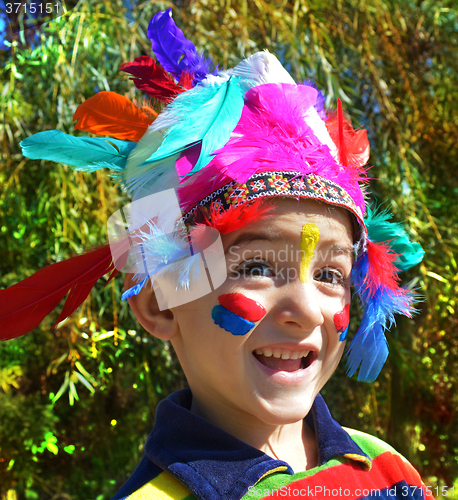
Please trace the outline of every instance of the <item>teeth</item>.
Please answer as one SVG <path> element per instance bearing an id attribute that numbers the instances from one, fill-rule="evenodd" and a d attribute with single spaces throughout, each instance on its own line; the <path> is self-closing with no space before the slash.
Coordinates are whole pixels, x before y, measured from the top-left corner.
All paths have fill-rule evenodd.
<path id="1" fill-rule="evenodd" d="M 305 357 L 307 357 L 310 352 L 305 350 L 301 351 L 295 351 L 293 352 L 289 350 L 264 348 L 266 349 L 256 349 L 255 352 L 258 355 L 262 355 L 268 357 L 274 356 L 275 358 L 279 358 L 287 360 L 288 359 L 296 360 Z"/>

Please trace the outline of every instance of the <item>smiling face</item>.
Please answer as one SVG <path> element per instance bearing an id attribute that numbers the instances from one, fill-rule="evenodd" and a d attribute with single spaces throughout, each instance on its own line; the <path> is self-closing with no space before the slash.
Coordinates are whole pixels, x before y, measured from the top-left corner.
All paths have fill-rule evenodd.
<path id="1" fill-rule="evenodd" d="M 352 225 L 347 211 L 308 200 L 277 199 L 272 217 L 223 236 L 228 272 L 228 276 L 223 285 L 205 297 L 173 309 L 179 329 L 172 341 L 193 393 L 193 411 L 222 428 L 227 428 L 226 422 L 243 422 L 243 426 L 280 425 L 301 421 L 309 410 L 317 394 L 332 375 L 343 353 L 344 343 L 340 341 L 333 317 L 350 303 L 350 274 L 352 266 Z M 212 319 L 212 311 L 223 304 L 230 308 L 235 300 L 243 304 L 245 297 L 255 302 L 266 311 L 247 333 L 238 334 L 222 327 Z M 306 257 L 311 261 L 304 267 L 303 227 L 314 227 L 314 234 L 320 234 L 312 251 Z M 235 311 L 243 311 L 244 304 Z"/>

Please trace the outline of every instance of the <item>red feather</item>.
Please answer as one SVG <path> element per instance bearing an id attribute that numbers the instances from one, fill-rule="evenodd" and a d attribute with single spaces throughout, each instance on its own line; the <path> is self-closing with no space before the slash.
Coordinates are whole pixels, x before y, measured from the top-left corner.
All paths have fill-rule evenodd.
<path id="1" fill-rule="evenodd" d="M 155 60 L 148 56 L 141 56 L 136 58 L 133 62 L 124 63 L 120 66 L 120 70 L 131 74 L 135 78 L 131 78 L 138 89 L 155 98 L 163 102 L 168 103 L 172 102 L 175 96 L 187 90 L 176 83 L 172 76 L 167 73 L 162 67 L 157 64 Z"/>
<path id="2" fill-rule="evenodd" d="M 250 203 L 240 204 L 236 206 L 232 206 L 225 211 L 221 211 L 212 203 L 209 213 L 200 212 L 204 220 L 196 224 L 197 226 L 204 225 L 210 226 L 216 228 L 220 234 L 225 234 L 239 229 L 252 222 L 256 222 L 262 219 L 265 219 L 271 216 L 270 212 L 276 207 L 266 199 L 258 199 Z"/>
<path id="3" fill-rule="evenodd" d="M 384 286 L 391 290 L 399 290 L 398 281 L 399 283 L 398 270 L 395 264 L 399 256 L 391 251 L 388 245 L 388 242 L 382 243 L 376 243 L 368 240 L 367 244 L 368 268 L 366 276 L 366 282 L 372 293 L 375 293 L 379 287 Z"/>
<path id="4" fill-rule="evenodd" d="M 28 278 L 4 290 L 0 290 L 0 321 L 1 327 L 0 340 L 6 340 L 24 335 L 32 330 L 55 308 L 69 291 L 68 296 L 63 309 L 54 326 L 73 313 L 89 294 L 95 283 L 100 277 L 113 270 L 112 256 L 110 246 L 106 245 L 86 253 L 48 266 L 38 271 Z M 115 269 L 109 278 L 113 278 L 117 273 Z"/>
<path id="5" fill-rule="evenodd" d="M 188 90 L 192 88 L 193 88 L 194 74 L 193 74 L 187 71 L 189 70 L 186 70 L 181 73 L 178 85 Z"/>
<path id="6" fill-rule="evenodd" d="M 344 166 L 348 166 L 348 161 L 345 142 L 344 137 L 344 130 L 343 132 L 344 125 L 342 105 L 340 99 L 337 100 L 338 108 L 338 134 L 339 138 L 338 147 L 339 151 L 340 161 Z"/>
<path id="7" fill-rule="evenodd" d="M 367 136 L 367 131 L 363 129 L 354 130 L 348 117 L 343 115 L 342 106 L 340 99 L 338 99 L 338 107 L 337 114 L 330 113 L 328 118 L 325 123 L 331 138 L 338 148 L 340 163 L 345 166 L 356 167 L 361 167 L 365 165 L 369 159 L 370 151 L 370 145 Z"/>

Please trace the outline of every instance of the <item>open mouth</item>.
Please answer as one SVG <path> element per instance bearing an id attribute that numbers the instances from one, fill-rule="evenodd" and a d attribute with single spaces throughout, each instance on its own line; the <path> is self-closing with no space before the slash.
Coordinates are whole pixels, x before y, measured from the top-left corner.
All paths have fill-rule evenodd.
<path id="1" fill-rule="evenodd" d="M 257 349 L 252 353 L 258 361 L 263 365 L 272 370 L 278 371 L 293 372 L 305 369 L 310 366 L 313 361 L 317 358 L 317 353 L 313 351 L 294 351 L 296 352 L 285 350 L 272 350 L 268 348 L 264 349 Z"/>

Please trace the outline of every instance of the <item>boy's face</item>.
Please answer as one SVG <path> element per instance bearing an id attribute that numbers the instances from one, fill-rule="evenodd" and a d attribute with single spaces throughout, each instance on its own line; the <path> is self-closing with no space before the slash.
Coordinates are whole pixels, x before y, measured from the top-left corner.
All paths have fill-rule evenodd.
<path id="1" fill-rule="evenodd" d="M 178 325 L 178 332 L 172 340 L 193 394 L 193 411 L 222 427 L 220 419 L 253 424 L 280 425 L 299 421 L 308 413 L 315 397 L 333 373 L 343 353 L 344 342 L 339 341 L 336 325 L 344 313 L 339 315 L 350 301 L 350 274 L 352 266 L 352 226 L 349 214 L 344 209 L 333 209 L 317 202 L 305 200 L 277 199 L 272 217 L 223 236 L 228 272 L 228 277 L 220 288 L 200 299 L 173 309 Z M 214 322 L 220 296 L 234 293 L 228 298 L 252 299 L 265 309 L 265 313 L 246 334 L 240 334 L 239 322 L 229 318 L 225 324 L 229 331 Z"/>

